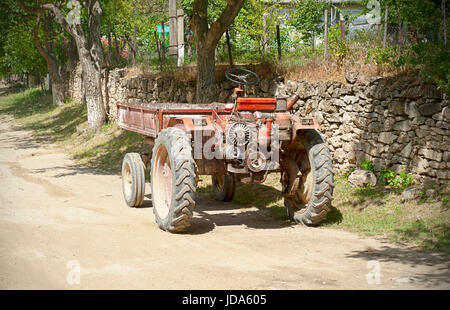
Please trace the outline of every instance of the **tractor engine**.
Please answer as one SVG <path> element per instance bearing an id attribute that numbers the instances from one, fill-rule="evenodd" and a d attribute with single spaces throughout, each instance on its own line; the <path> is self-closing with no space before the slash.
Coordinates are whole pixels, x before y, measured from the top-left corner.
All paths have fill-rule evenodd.
<path id="1" fill-rule="evenodd" d="M 274 151 L 278 152 L 277 140 L 271 141 L 271 133 L 274 126 L 272 126 L 272 118 L 267 115 L 263 115 L 259 112 L 249 113 L 251 112 L 239 112 L 240 119 L 232 122 L 226 126 L 225 133 L 225 140 L 223 149 L 224 157 L 228 163 L 228 170 L 242 175 L 242 177 L 256 175 L 261 175 L 260 179 L 270 170 L 274 170 L 278 168 L 278 164 L 270 161 L 272 159 Z"/>

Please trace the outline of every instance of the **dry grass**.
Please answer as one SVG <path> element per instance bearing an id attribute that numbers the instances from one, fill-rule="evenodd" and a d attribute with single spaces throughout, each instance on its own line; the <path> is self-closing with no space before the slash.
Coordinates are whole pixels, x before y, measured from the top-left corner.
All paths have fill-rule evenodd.
<path id="1" fill-rule="evenodd" d="M 326 59 L 321 56 L 320 57 L 316 57 L 308 61 L 303 65 L 280 67 L 279 71 L 279 75 L 283 76 L 287 80 L 302 80 L 312 82 L 322 81 L 329 82 L 338 82 L 345 83 L 346 81 L 345 76 L 346 72 L 358 72 L 358 80 L 363 83 L 367 82 L 370 78 L 377 77 L 397 76 L 410 73 L 408 71 L 396 68 L 373 64 L 369 64 L 362 62 L 360 58 L 357 60 L 351 58 L 357 58 L 363 56 L 353 56 L 340 65 L 335 61 L 331 59 Z"/>
<path id="2" fill-rule="evenodd" d="M 138 76 L 155 78 L 156 77 L 160 77 L 171 78 L 179 81 L 188 82 L 195 82 L 197 75 L 197 66 L 194 64 L 186 64 L 181 67 L 167 67 L 163 69 L 165 71 L 154 70 L 142 65 L 138 65 L 126 68 L 126 73 L 123 79 L 129 79 Z M 235 66 L 246 68 L 255 72 L 263 79 L 268 78 L 273 78 L 282 75 L 284 72 L 280 65 L 279 67 L 273 63 L 261 63 L 257 64 L 252 64 L 248 65 L 244 64 L 235 64 Z M 216 81 L 224 81 L 225 73 L 230 67 L 228 63 L 216 63 L 215 69 Z"/>
<path id="3" fill-rule="evenodd" d="M 327 60 L 322 57 L 316 57 L 304 65 L 284 67 L 281 68 L 281 74 L 288 80 L 294 80 L 317 81 L 330 81 L 345 82 L 345 71 L 338 67 L 336 63 L 330 60 Z"/>
<path id="4" fill-rule="evenodd" d="M 359 73 L 358 78 L 360 82 L 365 82 L 374 77 L 382 77 L 404 75 L 410 74 L 407 70 L 372 64 L 367 64 L 359 62 L 353 63 L 349 61 L 340 66 L 334 61 L 320 56 L 309 60 L 303 65 L 289 65 L 270 63 L 264 63 L 245 65 L 236 64 L 236 66 L 243 67 L 256 72 L 263 79 L 272 79 L 278 77 L 282 77 L 286 80 L 302 80 L 311 82 L 322 81 L 328 81 L 346 83 L 345 74 L 349 71 L 355 71 Z M 179 68 L 171 68 L 166 71 L 159 71 L 137 66 L 127 68 L 127 72 L 124 78 L 127 79 L 138 76 L 147 77 L 163 77 L 185 82 L 195 82 L 197 77 L 197 69 L 196 65 L 190 64 Z M 219 62 L 216 66 L 216 80 L 220 81 L 224 80 L 226 70 L 231 66 Z"/>

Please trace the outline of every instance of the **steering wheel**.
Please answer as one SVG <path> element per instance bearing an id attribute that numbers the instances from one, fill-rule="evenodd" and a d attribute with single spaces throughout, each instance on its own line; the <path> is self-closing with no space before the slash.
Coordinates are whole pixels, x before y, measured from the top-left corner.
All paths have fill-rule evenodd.
<path id="1" fill-rule="evenodd" d="M 225 77 L 230 81 L 240 85 L 254 85 L 259 83 L 260 82 L 260 78 L 258 74 L 252 71 L 242 68 L 236 67 L 228 69 L 225 73 Z"/>

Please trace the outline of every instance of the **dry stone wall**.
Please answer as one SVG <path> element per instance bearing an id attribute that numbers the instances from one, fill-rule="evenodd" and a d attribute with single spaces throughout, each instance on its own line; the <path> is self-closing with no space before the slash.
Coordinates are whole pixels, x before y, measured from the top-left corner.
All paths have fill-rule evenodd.
<path id="1" fill-rule="evenodd" d="M 383 166 L 399 172 L 404 168 L 408 173 L 413 173 L 417 181 L 435 181 L 442 183 L 450 180 L 450 109 L 448 100 L 433 85 L 425 83 L 420 78 L 398 77 L 374 78 L 365 82 L 348 83 L 332 82 L 285 81 L 278 79 L 264 79 L 257 85 L 246 88 L 247 95 L 270 96 L 290 96 L 295 93 L 300 96 L 300 100 L 295 104 L 292 113 L 304 116 L 313 115 L 320 123 L 333 155 L 335 172 L 342 173 L 360 165 L 365 158 L 371 160 L 378 172 Z M 195 83 L 180 81 L 167 77 L 147 77 L 139 76 L 127 77 L 127 69 L 120 69 L 109 72 L 103 97 L 110 117 L 116 118 L 116 102 L 143 103 L 166 102 L 195 102 Z M 232 85 L 227 81 L 218 82 L 219 102 L 231 102 Z"/>

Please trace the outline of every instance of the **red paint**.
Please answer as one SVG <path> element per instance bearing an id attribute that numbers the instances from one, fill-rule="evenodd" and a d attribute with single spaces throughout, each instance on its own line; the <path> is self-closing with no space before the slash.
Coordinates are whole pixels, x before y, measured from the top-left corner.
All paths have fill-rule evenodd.
<path id="1" fill-rule="evenodd" d="M 272 112 L 275 110 L 276 106 L 276 98 L 272 97 L 239 97 L 236 101 L 236 110 L 241 111 L 255 111 L 268 112 Z"/>
<path id="2" fill-rule="evenodd" d="M 270 137 L 272 124 L 272 120 L 273 119 L 270 118 L 266 119 L 267 133 L 267 137 Z"/>

